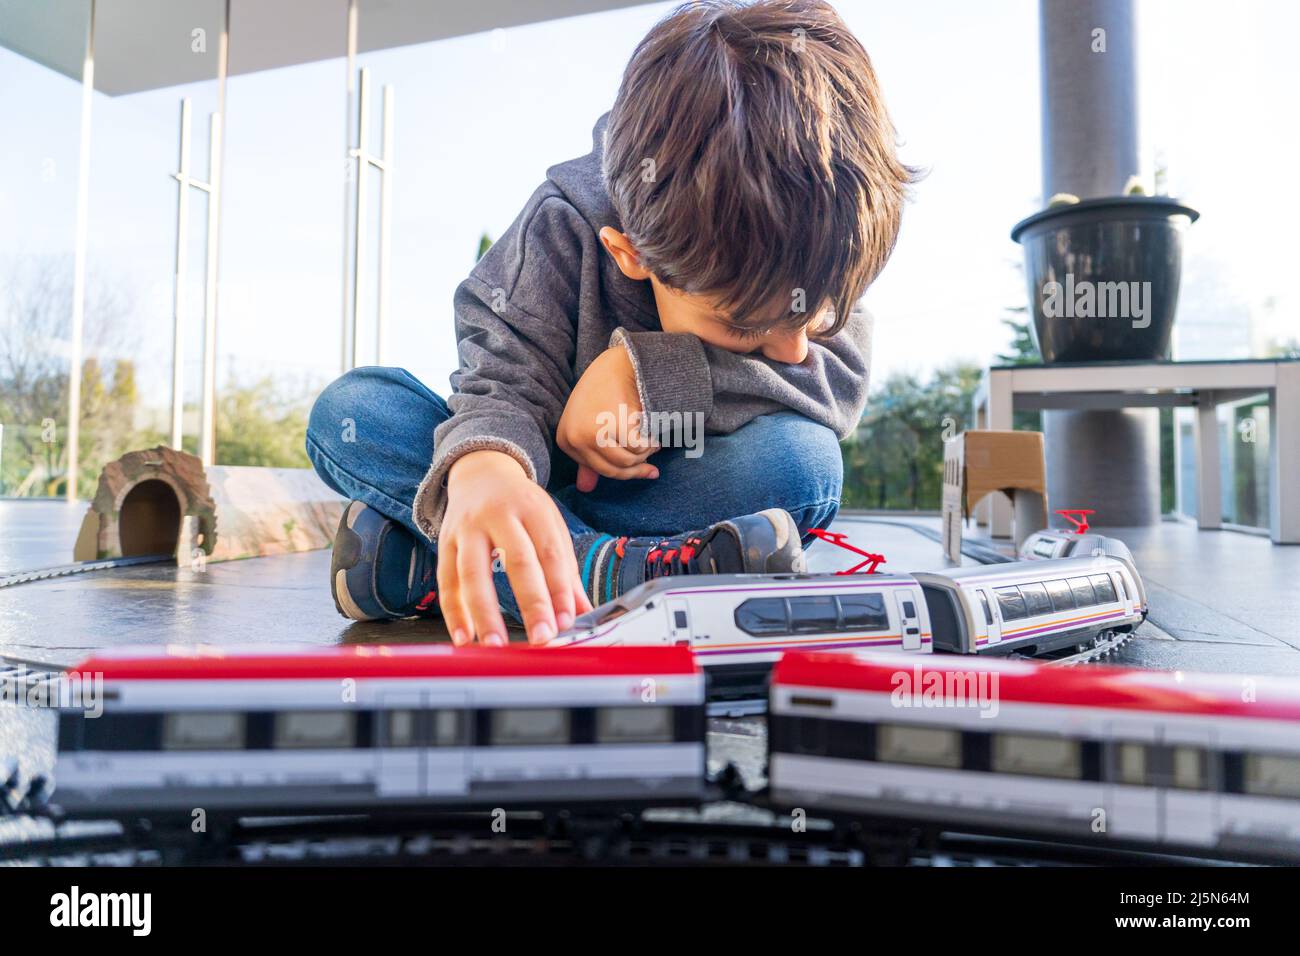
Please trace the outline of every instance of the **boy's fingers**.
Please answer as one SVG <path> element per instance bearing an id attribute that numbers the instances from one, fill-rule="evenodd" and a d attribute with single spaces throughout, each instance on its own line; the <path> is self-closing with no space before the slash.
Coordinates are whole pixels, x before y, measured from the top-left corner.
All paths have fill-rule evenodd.
<path id="1" fill-rule="evenodd" d="M 557 634 L 551 595 L 542 561 L 534 544 L 523 525 L 517 524 L 498 540 L 498 546 L 504 550 L 506 572 L 525 626 L 529 643 L 545 643 Z M 553 564 L 556 558 L 553 547 L 548 545 L 545 551 Z"/>
<path id="2" fill-rule="evenodd" d="M 538 520 L 536 513 L 524 523 L 547 583 L 557 632 L 571 627 L 578 612 L 573 589 L 579 582 L 576 556 L 573 549 L 572 535 L 557 511 L 549 520 Z"/>
<path id="3" fill-rule="evenodd" d="M 454 537 L 444 537 L 439 541 L 437 574 L 438 588 L 438 603 L 449 633 L 455 645 L 461 646 L 469 642 L 472 636 L 461 602 L 456 569 L 456 549 Z"/>
<path id="4" fill-rule="evenodd" d="M 580 579 L 574 584 L 575 608 L 578 614 L 584 614 L 589 612 L 593 609 L 591 602 L 586 593 Z"/>
<path id="5" fill-rule="evenodd" d="M 506 628 L 499 609 L 491 572 L 492 557 L 487 539 L 479 534 L 459 541 L 456 563 L 462 600 L 472 622 L 473 630 L 480 643 L 503 647 L 506 642 Z"/>
<path id="6" fill-rule="evenodd" d="M 576 486 L 579 492 L 588 493 L 594 490 L 598 482 L 598 474 L 590 467 L 582 463 L 579 467 L 576 482 Z"/>
<path id="7" fill-rule="evenodd" d="M 593 459 L 589 466 L 603 476 L 620 480 L 626 480 L 634 478 L 657 478 L 659 474 L 657 467 L 648 463 L 641 463 L 628 466 L 616 466 L 602 459 Z"/>

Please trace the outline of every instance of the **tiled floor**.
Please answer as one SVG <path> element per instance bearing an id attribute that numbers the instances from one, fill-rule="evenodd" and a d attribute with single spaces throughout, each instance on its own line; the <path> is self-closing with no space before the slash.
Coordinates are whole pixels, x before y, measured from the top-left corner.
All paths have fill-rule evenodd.
<path id="1" fill-rule="evenodd" d="M 0 588 L 0 654 L 10 658 L 66 666 L 98 647 L 138 643 L 289 643 L 320 644 L 446 640 L 445 630 L 431 620 L 356 625 L 338 617 L 327 590 L 327 551 L 207 565 L 203 571 L 156 564 Z M 1131 545 L 1148 589 L 1154 625 L 1125 648 L 1121 661 L 1162 668 L 1300 674 L 1300 548 L 1275 547 L 1265 538 L 1230 532 L 1200 532 L 1186 524 L 1166 523 L 1152 528 L 1110 530 Z M 0 576 L 16 569 L 67 563 L 84 505 L 71 508 L 61 503 L 0 501 Z M 899 572 L 944 566 L 939 544 L 915 528 L 938 529 L 937 519 L 845 515 L 834 526 L 858 546 L 887 556 L 882 570 Z M 808 553 L 812 569 L 828 571 L 851 566 L 856 556 L 820 542 Z"/>

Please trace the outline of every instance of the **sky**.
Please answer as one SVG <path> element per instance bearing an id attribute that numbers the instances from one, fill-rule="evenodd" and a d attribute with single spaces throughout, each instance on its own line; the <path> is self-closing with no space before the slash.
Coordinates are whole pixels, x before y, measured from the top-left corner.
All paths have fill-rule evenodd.
<path id="1" fill-rule="evenodd" d="M 985 363 L 1010 344 L 1001 316 L 1027 300 L 1009 228 L 1040 205 L 1037 3 L 1032 0 L 918 0 L 904 4 L 843 0 L 836 5 L 873 58 L 906 163 L 922 167 L 893 258 L 866 298 L 877 319 L 872 376 L 931 370 L 956 359 Z M 502 234 L 551 165 L 589 151 L 592 123 L 611 105 L 621 72 L 636 42 L 673 4 L 661 3 L 365 54 L 377 115 L 380 86 L 391 84 L 395 97 L 390 334 L 382 362 L 403 365 L 442 393 L 456 364 L 451 306 L 454 287 L 470 270 L 481 233 Z M 1289 280 L 1300 201 L 1287 180 L 1300 138 L 1300 67 L 1287 42 L 1300 32 L 1300 5 L 1276 0 L 1228 4 L 1196 0 L 1138 0 L 1143 176 L 1165 165 L 1173 191 L 1203 213 L 1189 234 L 1176 348 L 1179 357 L 1245 357 L 1277 338 L 1300 336 L 1300 300 Z M 342 303 L 345 65 L 338 59 L 231 78 L 228 82 L 218 364 L 222 379 L 270 376 L 290 391 L 316 387 L 339 370 Z M 215 107 L 215 82 L 117 97 L 94 95 L 89 259 L 93 290 L 129 303 L 128 333 L 104 348 L 105 358 L 133 357 L 147 401 L 166 406 L 170 385 L 172 271 L 175 265 L 177 132 L 181 96 L 192 97 L 192 171 L 206 175 L 207 117 Z M 9 133 L 0 155 L 0 266 L 28 253 L 64 253 L 71 247 L 80 93 L 77 83 L 0 49 L 0 119 Z M 186 392 L 197 394 L 205 228 L 202 193 L 191 192 Z M 362 321 L 360 362 L 374 363 L 372 306 Z M 107 308 L 94 298 L 88 320 Z"/>

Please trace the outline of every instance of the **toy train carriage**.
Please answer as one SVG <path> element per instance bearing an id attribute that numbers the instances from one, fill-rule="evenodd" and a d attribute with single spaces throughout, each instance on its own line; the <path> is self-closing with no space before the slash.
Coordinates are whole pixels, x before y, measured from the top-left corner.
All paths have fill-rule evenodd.
<path id="1" fill-rule="evenodd" d="M 687 650 L 676 648 L 593 649 L 561 655 L 523 648 L 493 649 L 428 645 L 259 651 L 131 650 L 93 657 L 75 668 L 65 686 L 103 679 L 103 716 L 88 716 L 82 696 L 65 695 L 59 723 L 55 802 L 68 812 L 111 814 L 118 811 L 215 809 L 570 807 L 699 802 L 705 778 L 704 677 Z"/>
<path id="2" fill-rule="evenodd" d="M 1140 602 L 1146 606 L 1146 596 L 1141 577 L 1137 574 L 1135 560 L 1128 546 L 1119 539 L 1092 533 L 1081 534 L 1062 531 L 1044 530 L 1030 534 L 1020 548 L 1019 556 L 1021 560 L 1030 560 L 1075 557 L 1104 556 L 1117 559 L 1126 563 L 1131 571 L 1138 590 Z"/>
<path id="3" fill-rule="evenodd" d="M 929 652 L 934 639 L 920 585 L 912 576 L 809 574 L 733 574 L 654 579 L 578 618 L 572 628 L 551 641 L 551 646 L 574 648 L 620 644 L 689 646 L 708 670 L 713 696 L 750 692 L 765 696 L 767 674 L 782 652 L 794 649 L 888 649 Z"/>
<path id="4" fill-rule="evenodd" d="M 896 655 L 800 653 L 786 655 L 773 672 L 769 710 L 769 779 L 775 803 L 844 818 L 899 818 L 955 829 L 1038 835 L 1078 842 L 1101 840 L 1269 860 L 1300 861 L 1300 682 L 1289 679 L 1174 673 L 1104 667 L 1054 668 L 1032 662 L 935 656 L 901 659 Z"/>
<path id="5" fill-rule="evenodd" d="M 939 572 L 917 572 L 914 576 L 924 589 L 937 650 L 968 654 L 1039 654 L 1059 648 L 1087 644 L 1107 633 L 1129 632 L 1145 619 L 1147 609 L 1137 572 L 1123 559 L 1099 555 L 1094 557 L 1030 561 L 960 568 Z"/>

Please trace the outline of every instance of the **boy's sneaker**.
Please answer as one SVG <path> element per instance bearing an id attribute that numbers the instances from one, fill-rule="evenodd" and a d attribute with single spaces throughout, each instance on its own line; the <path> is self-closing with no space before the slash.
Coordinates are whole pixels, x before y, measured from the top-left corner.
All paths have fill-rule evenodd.
<path id="1" fill-rule="evenodd" d="M 408 528 L 354 499 L 345 508 L 334 541 L 331 562 L 331 592 L 340 615 L 358 621 L 391 619 L 434 614 L 436 606 L 436 554 L 427 542 L 417 538 Z"/>
<path id="2" fill-rule="evenodd" d="M 801 572 L 806 568 L 799 531 L 793 517 L 784 510 L 776 508 L 716 523 L 704 530 L 663 538 L 631 538 L 592 533 L 574 538 L 584 588 L 594 607 L 605 603 L 648 580 L 667 575 L 700 574 Z"/>

